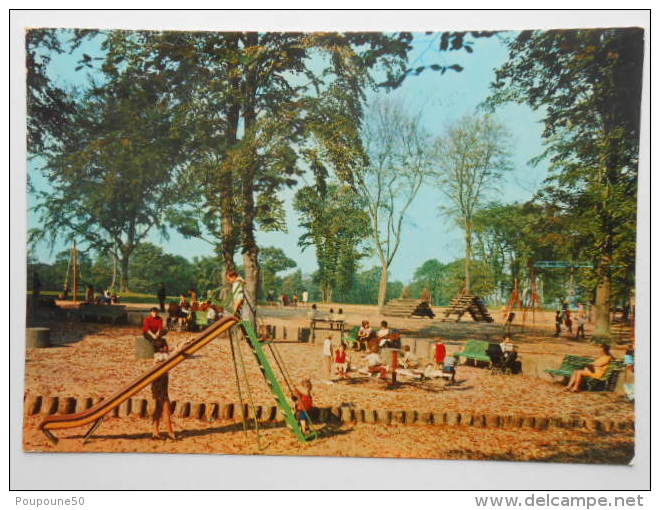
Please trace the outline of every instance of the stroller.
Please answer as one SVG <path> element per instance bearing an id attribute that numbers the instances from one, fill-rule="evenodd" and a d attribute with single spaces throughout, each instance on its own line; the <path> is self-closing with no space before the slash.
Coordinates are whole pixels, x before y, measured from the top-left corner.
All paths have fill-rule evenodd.
<path id="1" fill-rule="evenodd" d="M 507 375 L 514 374 L 519 372 L 519 362 L 517 362 L 518 353 L 515 351 L 509 351 L 503 352 L 501 346 L 495 343 L 491 343 L 486 351 L 491 361 L 490 371 L 491 375 L 498 374 Z"/>

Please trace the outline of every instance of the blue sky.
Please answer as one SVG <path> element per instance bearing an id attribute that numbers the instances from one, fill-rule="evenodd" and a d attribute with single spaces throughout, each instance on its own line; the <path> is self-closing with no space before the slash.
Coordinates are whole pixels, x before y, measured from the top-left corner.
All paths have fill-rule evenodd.
<path id="1" fill-rule="evenodd" d="M 428 70 L 419 75 L 407 78 L 402 86 L 391 94 L 399 99 L 414 113 L 421 111 L 424 126 L 434 136 L 441 135 L 448 125 L 467 113 L 471 113 L 489 94 L 489 85 L 494 78 L 494 70 L 506 60 L 507 51 L 500 37 L 475 40 L 473 53 L 460 52 L 438 53 L 437 35 L 416 34 L 409 60 L 414 67 L 436 63 L 448 65 L 458 63 L 465 69 L 460 73 L 449 71 L 445 74 Z M 464 248 L 463 233 L 450 219 L 438 211 L 445 199 L 439 190 L 430 183 L 425 183 L 410 209 L 405 222 L 401 247 L 391 269 L 393 279 L 409 283 L 415 270 L 426 260 L 434 258 L 446 262 L 462 257 Z M 527 162 L 542 151 L 541 124 L 542 113 L 533 111 L 525 105 L 508 104 L 498 109 L 497 116 L 511 132 L 513 170 L 487 195 L 486 200 L 521 201 L 529 199 L 541 184 L 547 173 L 546 165 L 530 167 Z M 296 188 L 282 191 L 281 196 L 286 202 L 288 232 L 257 232 L 257 240 L 261 246 L 275 246 L 283 249 L 288 256 L 296 261 L 305 274 L 317 270 L 314 250 L 309 248 L 302 253 L 296 242 L 302 233 L 292 203 Z M 86 72 L 74 71 L 77 60 L 84 51 L 92 55 L 98 54 L 96 43 L 87 43 L 72 55 L 54 55 L 49 71 L 60 86 L 85 86 L 87 79 Z M 188 257 L 211 255 L 213 250 L 209 244 L 200 240 L 185 239 L 172 231 L 169 241 L 160 238 L 156 233 L 148 240 L 160 245 L 168 252 Z M 67 248 L 63 243 L 57 243 L 52 251 L 45 245 L 39 245 L 35 253 L 42 262 L 52 261 L 55 253 Z M 49 184 L 35 171 L 39 161 L 33 161 L 29 166 L 32 182 L 37 189 L 46 189 Z M 36 226 L 37 220 L 34 214 L 28 214 L 28 226 Z M 376 258 L 363 261 L 363 267 L 367 268 L 377 264 Z M 28 197 L 28 205 L 34 205 L 33 197 Z"/>

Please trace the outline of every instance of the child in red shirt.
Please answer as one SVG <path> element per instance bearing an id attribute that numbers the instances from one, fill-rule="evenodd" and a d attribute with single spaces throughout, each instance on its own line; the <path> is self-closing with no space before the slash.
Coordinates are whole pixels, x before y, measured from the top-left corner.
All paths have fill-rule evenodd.
<path id="1" fill-rule="evenodd" d="M 443 367 L 445 356 L 446 358 L 446 346 L 442 343 L 442 339 L 438 338 L 435 347 L 435 360 L 436 368 L 440 367 L 441 368 Z"/>
<path id="2" fill-rule="evenodd" d="M 313 409 L 312 384 L 309 379 L 305 379 L 301 382 L 303 389 L 302 391 L 297 388 L 294 388 L 296 404 L 296 416 L 299 421 L 304 432 L 309 432 L 309 423 L 311 420 L 310 413 Z"/>
<path id="3" fill-rule="evenodd" d="M 339 348 L 335 353 L 335 365 L 337 369 L 338 375 L 342 378 L 347 378 L 346 371 L 347 373 L 349 359 L 348 354 L 346 348 L 346 343 L 342 342 Z"/>

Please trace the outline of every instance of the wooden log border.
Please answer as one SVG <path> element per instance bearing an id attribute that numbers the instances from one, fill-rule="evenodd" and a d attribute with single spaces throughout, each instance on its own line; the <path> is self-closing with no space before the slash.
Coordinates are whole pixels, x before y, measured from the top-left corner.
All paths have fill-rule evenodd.
<path id="1" fill-rule="evenodd" d="M 435 411 L 364 409 L 349 407 L 321 407 L 319 411 L 319 421 L 323 423 L 338 424 L 347 423 L 351 424 L 362 423 L 373 425 L 389 425 L 393 424 L 414 425 L 469 426 L 483 428 L 543 430 L 551 428 L 578 429 L 600 433 L 610 433 L 634 431 L 635 425 L 631 420 L 623 421 L 567 416 L 505 415 L 476 413 L 469 411 Z M 279 422 L 284 420 L 281 411 L 274 405 L 258 405 L 253 409 L 245 403 L 242 410 L 240 404 L 215 402 L 209 403 L 184 401 L 182 402 L 172 401 L 174 417 L 209 422 L 221 420 L 240 421 L 244 415 L 251 420 L 256 419 L 261 422 Z M 24 414 L 28 416 L 43 416 L 81 412 L 97 404 L 102 398 L 87 397 L 45 396 L 27 396 L 24 400 Z M 149 418 L 154 410 L 154 399 L 130 398 L 112 411 L 109 416 L 120 418 Z"/>

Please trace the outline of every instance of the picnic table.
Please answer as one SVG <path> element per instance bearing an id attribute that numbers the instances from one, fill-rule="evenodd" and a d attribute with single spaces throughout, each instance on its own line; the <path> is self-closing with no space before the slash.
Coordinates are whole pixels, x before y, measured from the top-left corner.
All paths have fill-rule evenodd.
<path id="1" fill-rule="evenodd" d="M 315 340 L 315 331 L 319 330 L 332 331 L 336 331 L 340 333 L 340 340 L 344 341 L 343 340 L 345 332 L 345 320 L 338 320 L 323 318 L 311 318 L 310 321 L 311 338 L 313 343 Z"/>

